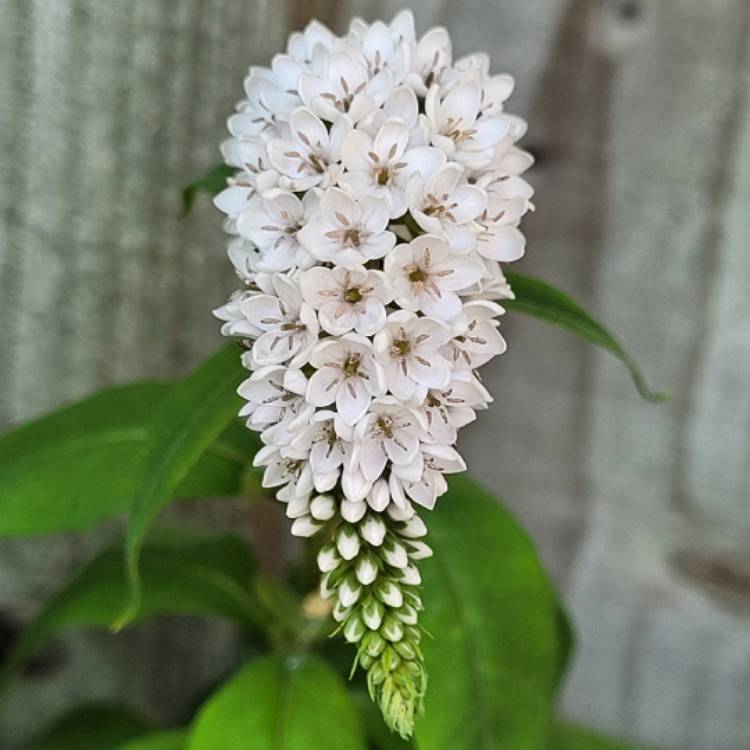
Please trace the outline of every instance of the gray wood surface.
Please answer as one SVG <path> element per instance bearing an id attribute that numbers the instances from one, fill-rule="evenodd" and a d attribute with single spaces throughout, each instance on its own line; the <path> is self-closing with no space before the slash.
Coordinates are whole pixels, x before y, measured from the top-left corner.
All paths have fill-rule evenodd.
<path id="1" fill-rule="evenodd" d="M 673 392 L 672 401 L 655 407 L 639 401 L 620 366 L 569 336 L 510 315 L 503 325 L 511 347 L 486 375 L 496 401 L 462 441 L 472 472 L 505 498 L 532 533 L 570 606 L 580 638 L 577 658 L 560 702 L 564 714 L 606 730 L 679 750 L 740 750 L 750 747 L 750 515 L 747 493 L 750 477 L 750 241 L 749 5 L 746 0 L 464 0 L 414 3 L 420 28 L 444 22 L 461 54 L 481 47 L 492 53 L 494 66 L 517 76 L 513 108 L 531 121 L 527 144 L 536 154 L 537 212 L 526 221 L 530 249 L 521 266 L 568 289 L 617 331 L 656 384 Z M 181 373 L 219 343 L 210 311 L 233 285 L 216 214 L 206 201 L 186 221 L 177 221 L 180 187 L 215 161 L 226 115 L 240 94 L 245 65 L 264 62 L 283 45 L 286 32 L 316 14 L 341 29 L 349 15 L 390 16 L 400 5 L 394 2 L 240 2 L 236 0 L 0 0 L 0 205 L 0 424 L 11 425 L 108 383 Z M 236 655 L 233 633 L 214 624 L 162 621 L 121 636 L 67 635 L 48 656 L 48 672 L 26 679 L 0 718 L 1 746 L 11 748 L 46 719 L 81 699 L 128 696 L 162 720 L 177 720 L 193 698 L 186 684 L 213 680 Z M 23 620 L 92 543 L 73 537 L 0 544 L 0 609 Z M 197 518 L 217 525 L 243 511 L 231 506 Z"/>

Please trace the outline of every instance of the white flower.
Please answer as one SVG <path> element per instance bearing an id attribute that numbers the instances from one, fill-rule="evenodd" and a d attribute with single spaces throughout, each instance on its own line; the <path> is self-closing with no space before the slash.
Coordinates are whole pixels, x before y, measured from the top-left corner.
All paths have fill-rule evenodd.
<path id="1" fill-rule="evenodd" d="M 355 454 L 358 460 L 359 467 L 365 479 L 372 483 L 380 477 L 388 461 L 395 465 L 411 468 L 421 474 L 423 463 L 420 448 L 420 440 L 425 434 L 423 418 L 418 413 L 391 397 L 384 397 L 373 402 L 368 413 L 356 426 L 354 436 L 357 447 Z"/>
<path id="2" fill-rule="evenodd" d="M 371 74 L 363 53 L 354 50 L 334 49 L 324 60 L 319 73 L 303 72 L 299 78 L 299 93 L 303 102 L 316 116 L 333 123 L 342 115 L 347 115 L 354 125 L 382 103 L 392 88 L 391 72 L 386 68 Z"/>
<path id="3" fill-rule="evenodd" d="M 258 264 L 261 259 L 260 251 L 249 241 L 241 237 L 233 237 L 230 241 L 227 248 L 227 254 L 234 268 L 237 275 L 245 284 L 251 285 L 258 271 Z"/>
<path id="4" fill-rule="evenodd" d="M 247 139 L 252 138 L 265 139 L 277 136 L 281 126 L 288 118 L 289 112 L 301 102 L 294 91 L 290 93 L 281 88 L 284 84 L 271 69 L 253 66 L 245 80 L 245 91 L 247 98 L 237 105 L 238 112 L 229 117 L 227 125 L 230 132 L 237 139 Z"/>
<path id="5" fill-rule="evenodd" d="M 407 195 L 411 214 L 419 226 L 427 232 L 443 237 L 448 243 L 453 252 L 463 253 L 473 249 L 476 244 L 477 227 L 474 222 L 486 208 L 487 198 L 483 190 L 469 184 L 460 184 L 464 170 L 458 163 L 448 163 L 426 179 L 415 176 L 408 187 Z"/>
<path id="6" fill-rule="evenodd" d="M 485 258 L 496 261 L 509 262 L 517 260 L 523 256 L 525 249 L 525 237 L 517 227 L 521 217 L 527 211 L 524 199 L 504 200 L 493 198 L 477 220 L 480 230 L 477 235 L 477 252 Z"/>
<path id="7" fill-rule="evenodd" d="M 224 322 L 221 327 L 221 333 L 225 336 L 240 336 L 254 338 L 262 333 L 261 329 L 243 314 L 243 304 L 257 295 L 255 291 L 238 290 L 231 295 L 227 303 L 213 310 L 213 315 Z"/>
<path id="8" fill-rule="evenodd" d="M 299 239 L 309 253 L 319 260 L 332 262 L 342 265 L 360 264 L 369 260 L 383 258 L 393 247 L 397 237 L 387 229 L 389 218 L 389 206 L 384 198 L 366 195 L 356 199 L 339 188 L 329 188 L 320 200 L 319 217 L 307 223 L 299 233 Z"/>
<path id="9" fill-rule="evenodd" d="M 400 476 L 399 467 L 395 465 L 388 483 L 392 496 L 397 497 L 400 502 L 404 502 L 405 496 L 425 508 L 432 509 L 437 498 L 447 490 L 447 484 L 442 474 L 455 473 L 465 471 L 466 465 L 459 453 L 452 447 L 441 444 L 425 444 L 422 452 L 424 467 L 421 477 L 416 480 L 407 476 Z"/>
<path id="10" fill-rule="evenodd" d="M 385 328 L 374 337 L 374 349 L 376 358 L 383 367 L 387 389 L 395 396 L 404 401 L 412 400 L 423 402 L 428 388 L 446 388 L 450 378 L 450 363 L 438 352 L 451 337 L 450 329 L 440 321 L 427 317 L 418 317 L 413 313 L 403 310 L 390 314 Z"/>
<path id="11" fill-rule="evenodd" d="M 384 70 L 389 72 L 394 85 L 401 84 L 409 71 L 412 46 L 414 42 L 414 25 L 412 13 L 407 10 L 398 14 L 389 26 L 379 20 L 369 25 L 359 18 L 354 19 L 350 26 L 349 37 L 361 50 L 366 61 L 369 75 L 373 77 Z"/>
<path id="12" fill-rule="evenodd" d="M 265 193 L 260 204 L 254 210 L 242 212 L 237 220 L 237 229 L 240 235 L 252 241 L 258 249 L 260 256 L 254 264 L 255 269 L 268 272 L 286 271 L 296 266 L 307 268 L 313 265 L 315 260 L 300 243 L 298 235 L 301 229 L 317 212 L 319 199 L 314 191 L 307 192 L 302 200 L 292 193 L 281 189 L 274 189 Z"/>
<path id="13" fill-rule="evenodd" d="M 259 431 L 287 420 L 294 421 L 300 417 L 303 424 L 307 422 L 313 413 L 313 407 L 305 401 L 307 386 L 307 380 L 301 370 L 286 367 L 282 365 L 270 365 L 257 370 L 238 387 L 237 393 L 247 401 L 239 413 L 240 416 L 245 417 L 248 427 Z"/>
<path id="14" fill-rule="evenodd" d="M 437 27 L 427 31 L 420 40 L 412 57 L 412 73 L 407 77 L 407 82 L 417 94 L 424 97 L 433 85 L 440 83 L 447 68 L 452 64 L 452 45 L 450 37 L 445 28 Z"/>
<path id="15" fill-rule="evenodd" d="M 480 256 L 480 259 L 484 266 L 484 274 L 478 283 L 464 293 L 464 297 L 469 300 L 482 299 L 490 300 L 509 299 L 515 299 L 515 296 L 504 274 L 501 266 L 496 261 L 492 261 Z"/>
<path id="16" fill-rule="evenodd" d="M 335 402 L 337 411 L 345 425 L 353 425 L 365 415 L 372 397 L 384 394 L 384 383 L 382 370 L 372 357 L 372 346 L 369 339 L 352 333 L 343 335 L 340 339 L 327 339 L 320 342 L 313 351 L 310 357 L 310 362 L 317 370 L 311 377 L 308 385 L 307 398 L 309 402 L 319 407 L 329 406 Z"/>
<path id="17" fill-rule="evenodd" d="M 406 189 L 410 177 L 417 172 L 423 175 L 430 175 L 446 160 L 444 154 L 437 149 L 427 146 L 408 148 L 409 138 L 409 129 L 401 120 L 392 119 L 385 122 L 373 137 L 360 130 L 353 130 L 346 136 L 342 149 L 342 158 L 347 171 L 341 175 L 339 182 L 355 195 L 368 194 L 385 197 L 389 204 L 391 217 L 397 217 L 403 214 L 407 208 Z"/>
<path id="18" fill-rule="evenodd" d="M 388 279 L 382 271 L 368 270 L 361 266 L 354 266 L 350 268 L 337 267 L 332 269 L 316 267 L 305 272 L 300 279 L 301 290 L 305 301 L 318 311 L 321 327 L 330 334 L 340 335 L 353 329 L 360 335 L 371 336 L 382 328 L 386 320 L 385 304 L 390 303 L 392 296 Z"/>
<path id="19" fill-rule="evenodd" d="M 242 314 L 257 327 L 261 333 L 252 347 L 252 358 L 255 366 L 278 364 L 289 361 L 292 367 L 300 367 L 306 363 L 312 348 L 317 343 L 319 327 L 317 317 L 314 310 L 302 300 L 302 295 L 294 283 L 280 274 L 274 274 L 272 282 L 275 295 L 263 294 L 254 295 L 241 304 Z"/>
<path id="20" fill-rule="evenodd" d="M 448 157 L 473 168 L 480 168 L 492 162 L 495 145 L 509 132 L 509 125 L 503 116 L 480 116 L 482 89 L 478 83 L 468 82 L 452 87 L 443 98 L 438 86 L 433 86 L 427 94 L 425 102 L 425 113 L 433 132 L 432 137 L 432 144 L 443 150 Z"/>
<path id="21" fill-rule="evenodd" d="M 302 456 L 307 456 L 314 473 L 319 474 L 326 474 L 338 470 L 344 463 L 349 461 L 351 456 L 351 428 L 346 426 L 336 412 L 326 410 L 316 411 L 307 425 L 300 430 L 290 445 L 290 454 L 298 453 Z"/>
<path id="22" fill-rule="evenodd" d="M 302 32 L 295 32 L 290 35 L 287 45 L 287 54 L 298 62 L 309 65 L 318 47 L 327 50 L 331 50 L 336 41 L 336 37 L 328 27 L 316 20 L 311 20 Z"/>
<path id="23" fill-rule="evenodd" d="M 351 122 L 347 116 L 338 117 L 329 132 L 321 120 L 309 109 L 302 107 L 291 113 L 289 124 L 290 137 L 286 139 L 272 139 L 267 146 L 269 158 L 274 167 L 284 176 L 289 188 L 295 192 L 305 190 L 317 186 L 324 188 L 336 182 L 341 172 L 340 158 L 343 139 L 351 128 Z"/>
<path id="24" fill-rule="evenodd" d="M 465 305 L 460 318 L 455 324 L 455 334 L 443 350 L 444 355 L 458 367 L 464 367 L 475 369 L 483 365 L 495 356 L 504 352 L 508 346 L 497 329 L 499 322 L 494 318 L 504 312 L 499 305 L 487 300 L 474 300 Z"/>
<path id="25" fill-rule="evenodd" d="M 409 133 L 407 148 L 419 146 L 429 146 L 430 138 L 429 126 L 425 118 L 419 116 L 419 106 L 417 98 L 412 89 L 406 86 L 399 86 L 392 91 L 381 107 L 374 110 L 358 124 L 357 129 L 366 132 L 369 136 L 374 137 L 387 121 L 394 119 L 402 121 L 408 129 Z"/>
<path id="26" fill-rule="evenodd" d="M 284 452 L 274 445 L 266 445 L 257 452 L 253 460 L 253 466 L 266 466 L 263 477 L 262 486 L 267 488 L 286 485 L 286 493 L 281 497 L 302 497 L 309 494 L 313 488 L 313 475 L 309 464 L 306 460 L 288 456 Z"/>
<path id="27" fill-rule="evenodd" d="M 421 235 L 408 244 L 397 245 L 394 250 L 385 260 L 385 271 L 392 284 L 396 303 L 406 310 L 419 310 L 430 316 L 449 321 L 461 312 L 461 301 L 457 293 L 480 281 L 483 271 L 481 264 L 471 258 L 453 254 L 445 241 L 433 235 Z"/>
<path id="28" fill-rule="evenodd" d="M 458 430 L 475 419 L 475 409 L 483 409 L 493 399 L 484 387 L 472 375 L 465 379 L 459 379 L 460 372 L 454 374 L 448 386 L 443 389 L 430 389 L 424 401 L 423 408 L 427 422 L 428 435 L 439 443 L 451 445 L 456 442 Z"/>

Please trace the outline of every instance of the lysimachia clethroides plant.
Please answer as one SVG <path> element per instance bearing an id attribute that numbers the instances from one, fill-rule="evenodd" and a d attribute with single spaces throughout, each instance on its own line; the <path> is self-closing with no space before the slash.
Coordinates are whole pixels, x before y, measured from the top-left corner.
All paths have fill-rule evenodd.
<path id="1" fill-rule="evenodd" d="M 286 53 L 274 56 L 270 68 L 251 68 L 245 80 L 245 96 L 227 122 L 231 137 L 221 145 L 225 163 L 237 171 L 214 202 L 226 215 L 230 259 L 243 285 L 215 314 L 223 321 L 222 334 L 240 338 L 246 350 L 241 360 L 250 373 L 238 390 L 246 402 L 240 413 L 265 444 L 254 459 L 264 469 L 263 482 L 286 507 L 294 536 L 326 535 L 318 556 L 322 596 L 332 601 L 332 613 L 344 638 L 356 647 L 356 663 L 366 671 L 370 693 L 390 727 L 407 738 L 422 707 L 428 681 L 420 644 L 422 635 L 419 561 L 432 554 L 425 538 L 430 511 L 448 487 L 444 476 L 467 468 L 455 447 L 458 431 L 493 401 L 476 371 L 507 348 L 499 329 L 502 300 L 514 297 L 500 264 L 520 259 L 526 245 L 518 224 L 531 206 L 533 190 L 522 175 L 534 161 L 517 143 L 527 130 L 524 121 L 504 110 L 515 83 L 509 75 L 491 73 L 489 56 L 480 53 L 454 59 L 450 35 L 438 27 L 417 38 L 411 11 L 402 11 L 389 23 L 354 20 L 342 38 L 315 21 L 290 37 Z"/>
<path id="2" fill-rule="evenodd" d="M 454 59 L 450 37 L 441 27 L 416 37 L 412 13 L 403 10 L 389 23 L 354 20 L 343 38 L 313 21 L 265 68 L 251 68 L 221 151 L 226 163 L 184 190 L 186 210 L 197 192 L 209 192 L 225 215 L 230 260 L 242 285 L 216 312 L 223 334 L 234 339 L 177 384 L 149 381 L 108 389 L 0 437 L 0 536 L 86 530 L 103 519 L 127 515 L 126 542 L 102 551 L 41 608 L 0 666 L 0 697 L 44 643 L 65 626 L 121 628 L 163 612 L 225 618 L 241 627 L 243 667 L 215 688 L 186 726 L 156 732 L 148 720 L 138 725 L 145 743 L 118 745 L 94 735 L 112 728 L 94 711 L 90 736 L 79 727 L 71 745 L 52 740 L 71 728 L 64 720 L 38 747 L 80 748 L 79 736 L 101 750 L 272 750 L 354 750 L 418 747 L 422 750 L 542 750 L 601 746 L 553 720 L 554 698 L 570 652 L 571 635 L 562 607 L 527 537 L 497 499 L 460 473 L 467 468 L 455 445 L 460 431 L 493 401 L 478 374 L 483 365 L 507 349 L 498 324 L 506 308 L 556 324 L 611 352 L 626 365 L 641 395 L 655 401 L 633 361 L 612 336 L 569 297 L 548 284 L 506 267 L 525 253 L 520 220 L 532 207 L 532 189 L 523 177 L 533 158 L 518 145 L 526 124 L 504 110 L 514 80 L 493 72 L 484 53 Z M 255 565 L 247 540 L 235 534 L 205 536 L 152 526 L 160 511 L 177 499 L 270 494 L 258 492 L 258 476 L 284 506 L 294 536 L 311 538 L 273 580 Z"/>

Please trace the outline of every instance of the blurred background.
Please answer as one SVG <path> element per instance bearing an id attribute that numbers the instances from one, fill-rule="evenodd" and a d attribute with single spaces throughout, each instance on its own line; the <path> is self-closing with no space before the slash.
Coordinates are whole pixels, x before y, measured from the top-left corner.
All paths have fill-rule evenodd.
<path id="1" fill-rule="evenodd" d="M 510 108 L 531 122 L 525 145 L 535 154 L 536 213 L 527 217 L 528 252 L 518 267 L 561 286 L 616 332 L 644 368 L 652 384 L 672 392 L 669 403 L 654 406 L 640 401 L 620 364 L 563 333 L 514 314 L 502 323 L 511 350 L 483 371 L 497 402 L 464 432 L 463 446 L 472 473 L 505 500 L 531 532 L 569 607 L 578 635 L 578 651 L 559 703 L 563 715 L 614 734 L 679 750 L 739 750 L 750 747 L 750 259 L 749 2 L 741 0 L 414 0 L 418 29 L 446 24 L 459 55 L 479 49 L 492 53 L 494 71 L 512 72 L 518 83 Z M 249 64 L 265 64 L 291 31 L 316 16 L 342 33 L 351 15 L 390 18 L 402 5 L 394 2 L 267 0 L 0 0 L 0 430 L 104 386 L 137 378 L 178 376 L 221 343 L 211 312 L 234 286 L 217 212 L 206 199 L 185 220 L 178 219 L 181 188 L 219 160 L 217 148 Z M 197 681 L 209 682 L 232 662 L 237 640 L 230 626 L 164 617 L 116 636 L 78 632 L 58 641 L 33 664 L 0 719 L 0 746 L 9 749 L 60 712 L 87 699 L 125 698 L 166 722 L 183 716 Z M 0 651 L 94 541 L 71 535 L 0 543 Z M 190 511 L 194 523 L 245 524 L 237 504 Z"/>

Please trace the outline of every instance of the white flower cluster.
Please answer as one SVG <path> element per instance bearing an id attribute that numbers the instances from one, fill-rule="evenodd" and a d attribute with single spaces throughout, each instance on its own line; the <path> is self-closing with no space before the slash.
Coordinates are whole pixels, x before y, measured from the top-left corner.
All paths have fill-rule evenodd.
<path id="1" fill-rule="evenodd" d="M 230 259 L 245 286 L 217 311 L 225 335 L 242 337 L 247 347 L 242 361 L 252 373 L 238 390 L 246 402 L 241 414 L 265 443 L 254 461 L 265 468 L 263 485 L 277 488 L 297 535 L 310 537 L 328 522 L 339 522 L 333 543 L 320 552 L 326 593 L 338 594 L 334 613 L 350 640 L 359 641 L 366 630 L 352 609 L 367 598 L 380 570 L 380 600 L 416 611 L 422 603 L 392 592 L 385 571 L 404 586 L 420 583 L 413 561 L 429 554 L 413 504 L 430 509 L 447 487 L 444 474 L 466 469 L 454 446 L 458 431 L 492 400 L 474 371 L 506 348 L 496 318 L 504 311 L 494 300 L 512 296 L 499 264 L 520 258 L 525 248 L 518 222 L 531 205 L 532 189 L 521 176 L 533 159 L 514 144 L 525 132 L 525 122 L 503 110 L 514 84 L 508 75 L 490 75 L 488 56 L 477 53 L 454 61 L 449 33 L 436 27 L 417 39 L 411 12 L 401 11 L 390 24 L 355 19 L 342 39 L 317 22 L 290 37 L 286 54 L 275 55 L 269 68 L 252 67 L 245 81 L 245 97 L 227 123 L 232 137 L 221 146 L 226 163 L 238 171 L 214 202 L 227 216 Z M 400 551 L 373 557 L 370 552 L 384 544 Z M 410 610 L 401 623 L 416 621 Z M 354 566 L 341 571 L 342 559 Z"/>

